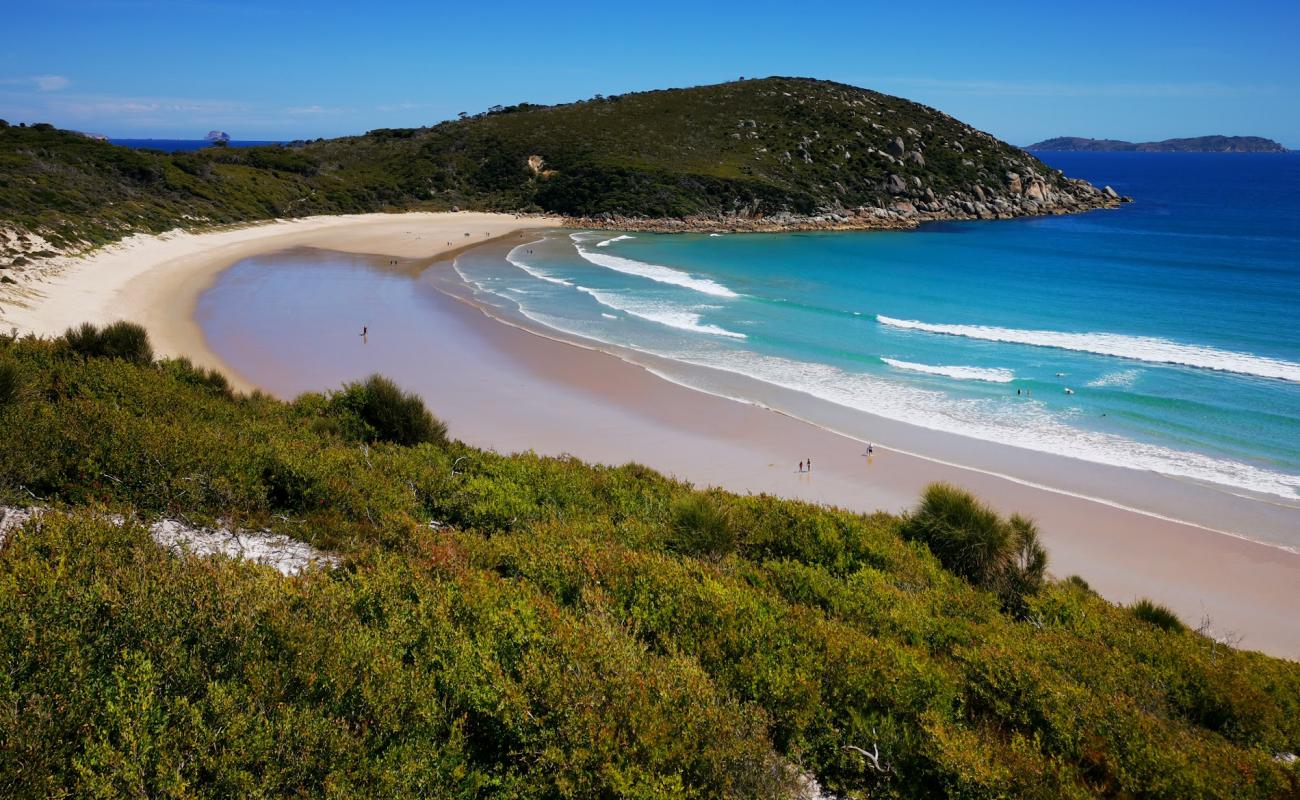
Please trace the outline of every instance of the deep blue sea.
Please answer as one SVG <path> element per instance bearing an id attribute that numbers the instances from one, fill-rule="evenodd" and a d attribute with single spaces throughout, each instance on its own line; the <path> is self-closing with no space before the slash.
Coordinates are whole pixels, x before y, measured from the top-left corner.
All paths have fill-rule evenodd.
<path id="1" fill-rule="evenodd" d="M 1136 198 L 1132 205 L 1080 215 L 997 222 L 941 223 L 910 232 L 807 233 L 723 236 L 557 231 L 511 250 L 509 270 L 492 260 L 460 258 L 457 270 L 487 298 L 545 326 L 593 340 L 755 378 L 847 407 L 922 427 L 1111 465 L 1132 467 L 1274 498 L 1300 499 L 1300 154 L 1043 153 L 1048 164 Z"/>
<path id="2" fill-rule="evenodd" d="M 213 144 L 206 140 L 139 139 L 114 139 L 109 139 L 110 143 L 128 147 L 134 149 L 150 149 L 168 152 L 186 152 L 207 148 Z M 279 144 L 274 141 L 232 140 L 227 143 L 229 147 L 246 147 Z"/>

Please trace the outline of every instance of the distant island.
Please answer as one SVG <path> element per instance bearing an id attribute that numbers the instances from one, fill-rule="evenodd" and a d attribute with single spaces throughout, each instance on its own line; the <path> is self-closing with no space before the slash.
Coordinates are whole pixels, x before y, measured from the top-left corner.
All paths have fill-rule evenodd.
<path id="1" fill-rule="evenodd" d="M 231 138 L 229 134 L 223 131 L 216 130 L 212 130 L 207 133 L 205 138 L 208 142 L 217 143 L 228 143 Z"/>
<path id="2" fill-rule="evenodd" d="M 1261 137 L 1211 135 L 1198 137 L 1166 139 L 1161 141 L 1136 143 L 1121 140 L 1074 137 L 1056 137 L 1027 146 L 1025 150 L 1034 151 L 1077 152 L 1192 152 L 1269 153 L 1288 152 L 1287 148 L 1273 140 Z"/>

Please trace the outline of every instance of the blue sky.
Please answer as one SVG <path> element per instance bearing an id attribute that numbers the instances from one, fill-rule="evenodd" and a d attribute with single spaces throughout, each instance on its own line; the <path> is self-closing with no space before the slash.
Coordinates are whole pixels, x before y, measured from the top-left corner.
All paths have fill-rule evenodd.
<path id="1" fill-rule="evenodd" d="M 713 83 L 743 76 L 802 75 L 848 82 L 924 102 L 1019 145 L 1058 134 L 1147 140 L 1214 133 L 1263 135 L 1300 149 L 1300 2 L 962 3 L 767 3 L 589 3 L 386 3 L 183 0 L 15 0 L 4 13 L 5 32 L 0 38 L 0 118 L 57 125 L 121 137 L 199 138 L 211 128 L 227 130 L 236 139 L 287 139 L 359 133 L 375 127 L 422 125 L 491 106 L 524 101 L 550 103 L 646 89 Z"/>

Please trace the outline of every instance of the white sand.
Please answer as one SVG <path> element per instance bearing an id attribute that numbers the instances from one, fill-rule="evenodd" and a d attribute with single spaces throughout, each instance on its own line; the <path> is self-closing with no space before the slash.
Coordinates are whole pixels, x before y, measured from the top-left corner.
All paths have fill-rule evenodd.
<path id="1" fill-rule="evenodd" d="M 146 326 L 158 356 L 187 356 L 200 366 L 223 369 L 239 389 L 251 389 L 209 351 L 193 313 L 198 298 L 222 270 L 243 258 L 293 247 L 316 247 L 343 252 L 380 255 L 400 259 L 425 259 L 525 229 L 560 226 L 558 218 L 469 212 L 445 213 L 416 213 L 327 216 L 254 224 L 198 234 L 178 231 L 157 235 L 137 235 L 79 258 L 53 258 L 26 269 L 22 275 L 36 277 L 16 286 L 0 286 L 0 330 L 15 328 L 20 332 L 53 337 L 82 322 L 102 324 L 125 319 Z"/>

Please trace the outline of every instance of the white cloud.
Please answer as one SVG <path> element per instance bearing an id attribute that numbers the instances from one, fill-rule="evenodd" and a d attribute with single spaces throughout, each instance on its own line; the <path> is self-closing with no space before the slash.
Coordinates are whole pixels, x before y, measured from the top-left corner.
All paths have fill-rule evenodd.
<path id="1" fill-rule="evenodd" d="M 305 106 L 292 106 L 285 109 L 286 113 L 294 115 L 313 115 L 336 114 L 345 113 L 347 109 L 340 108 L 326 107 L 316 104 Z"/>
<path id="2" fill-rule="evenodd" d="M 43 92 L 53 92 L 58 91 L 70 85 L 71 81 L 66 77 L 54 75 L 43 75 L 12 78 L 0 78 L 0 86 L 15 86 L 33 88 Z"/>
<path id="3" fill-rule="evenodd" d="M 68 86 L 71 82 L 68 78 L 56 75 L 47 75 L 43 76 L 34 76 L 31 80 L 40 91 L 47 92 L 58 91 Z"/>

